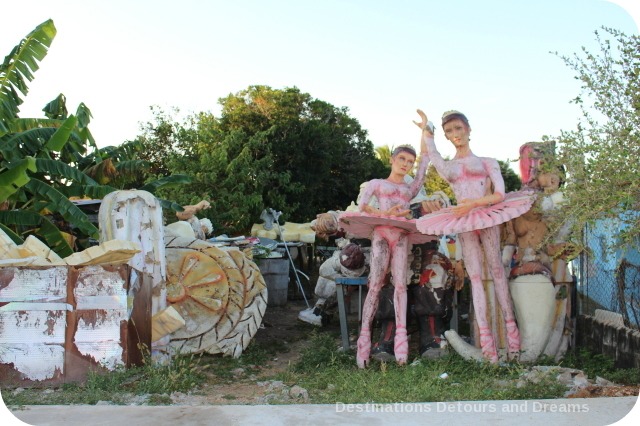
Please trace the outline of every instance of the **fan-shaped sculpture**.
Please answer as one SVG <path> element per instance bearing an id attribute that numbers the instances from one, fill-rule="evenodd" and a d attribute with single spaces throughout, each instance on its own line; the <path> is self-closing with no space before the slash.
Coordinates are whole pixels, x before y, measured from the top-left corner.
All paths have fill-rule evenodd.
<path id="1" fill-rule="evenodd" d="M 267 288 L 258 267 L 239 250 L 222 250 L 205 241 L 180 237 L 165 237 L 167 264 L 167 302 L 176 309 L 185 320 L 185 326 L 170 335 L 170 348 L 177 353 L 195 353 L 206 352 L 211 354 L 222 353 L 236 358 L 240 356 L 260 326 L 267 304 Z"/>

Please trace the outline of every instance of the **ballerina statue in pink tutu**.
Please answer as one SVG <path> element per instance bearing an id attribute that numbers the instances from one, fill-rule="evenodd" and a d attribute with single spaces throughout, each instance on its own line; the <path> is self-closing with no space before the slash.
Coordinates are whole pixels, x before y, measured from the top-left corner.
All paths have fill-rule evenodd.
<path id="1" fill-rule="evenodd" d="M 517 356 L 520 350 L 520 337 L 514 314 L 512 301 L 509 292 L 507 279 L 501 258 L 499 224 L 525 213 L 530 207 L 534 198 L 525 194 L 510 193 L 505 199 L 505 188 L 499 165 L 495 159 L 475 156 L 469 146 L 471 129 L 467 117 L 459 111 L 448 111 L 443 115 L 442 124 L 446 139 L 452 142 L 457 152 L 452 160 L 444 160 L 435 146 L 433 135 L 423 130 L 423 141 L 427 144 L 429 157 L 439 174 L 450 183 L 457 200 L 457 205 L 423 217 L 418 219 L 417 228 L 424 233 L 442 235 L 450 233 L 458 233 L 462 247 L 463 258 L 466 270 L 471 282 L 473 303 L 480 336 L 481 356 L 493 363 L 498 361 L 497 347 L 487 316 L 487 303 L 482 280 L 483 257 L 485 258 L 495 286 L 496 295 L 506 323 L 508 351 L 511 356 Z M 424 121 L 427 117 L 419 109 L 418 113 Z"/>
<path id="2" fill-rule="evenodd" d="M 408 357 L 408 340 L 406 326 L 407 294 L 407 260 L 412 245 L 436 239 L 436 237 L 422 234 L 417 230 L 415 219 L 411 219 L 410 200 L 416 196 L 423 184 L 429 159 L 427 153 L 425 140 L 422 139 L 416 178 L 409 184 L 403 179 L 413 168 L 417 158 L 415 150 L 410 146 L 399 146 L 393 152 L 391 158 L 391 174 L 385 179 L 374 179 L 367 183 L 360 200 L 359 212 L 345 212 L 340 215 L 340 227 L 357 236 L 371 239 L 372 243 L 368 292 L 363 306 L 361 331 L 357 342 L 357 364 L 362 369 L 368 364 L 371 350 L 371 324 L 379 303 L 380 291 L 384 284 L 384 280 L 390 268 L 394 287 L 394 302 L 396 322 L 394 349 L 396 360 L 399 364 L 406 364 Z M 423 122 L 417 123 L 423 130 L 426 137 L 433 137 L 433 125 L 423 116 Z M 373 196 L 378 200 L 379 208 L 369 205 Z"/>

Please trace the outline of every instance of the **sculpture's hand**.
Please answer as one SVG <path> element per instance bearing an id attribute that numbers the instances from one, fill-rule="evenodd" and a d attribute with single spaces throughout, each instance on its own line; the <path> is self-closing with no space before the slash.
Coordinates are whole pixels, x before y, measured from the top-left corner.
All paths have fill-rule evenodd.
<path id="1" fill-rule="evenodd" d="M 422 208 L 424 214 L 432 213 L 441 209 L 446 208 L 451 206 L 451 202 L 448 196 L 444 192 L 440 191 L 435 191 L 427 200 L 422 202 Z"/>
<path id="2" fill-rule="evenodd" d="M 472 209 L 476 207 L 474 200 L 467 199 L 459 200 L 459 204 L 451 208 L 455 217 L 459 217 L 467 215 Z"/>
<path id="3" fill-rule="evenodd" d="M 426 131 L 432 138 L 434 134 L 434 125 L 428 119 L 426 115 L 421 109 L 417 109 L 417 113 L 419 114 L 421 118 L 421 122 L 413 121 L 421 130 Z"/>
<path id="4" fill-rule="evenodd" d="M 397 205 L 392 207 L 388 210 L 383 213 L 387 216 L 406 217 L 412 212 L 408 209 L 403 209 L 401 205 Z"/>
<path id="5" fill-rule="evenodd" d="M 421 122 L 413 121 L 421 130 L 424 130 L 427 126 L 428 120 L 426 115 L 421 109 L 417 109 L 417 112 L 421 118 Z"/>
<path id="6" fill-rule="evenodd" d="M 417 112 L 421 118 L 421 122 L 413 121 L 417 126 L 421 128 L 422 132 L 421 141 L 421 154 L 424 154 L 428 152 L 428 147 L 425 138 L 429 138 L 434 139 L 434 125 L 428 119 L 425 113 L 421 110 L 417 108 Z"/>
<path id="7" fill-rule="evenodd" d="M 421 205 L 422 207 L 423 213 L 426 214 L 435 212 L 439 210 L 443 207 L 441 201 L 439 200 L 425 200 L 427 201 L 422 201 Z"/>

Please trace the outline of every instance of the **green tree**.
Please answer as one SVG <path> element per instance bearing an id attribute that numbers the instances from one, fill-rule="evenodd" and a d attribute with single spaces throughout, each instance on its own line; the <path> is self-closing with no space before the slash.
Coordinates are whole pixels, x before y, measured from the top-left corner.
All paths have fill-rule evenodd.
<path id="1" fill-rule="evenodd" d="M 455 196 L 449 184 L 445 179 L 440 176 L 433 165 L 429 165 L 425 179 L 425 183 L 424 184 L 427 194 L 430 195 L 437 191 L 444 192 L 450 199 L 453 204 L 455 201 Z"/>
<path id="2" fill-rule="evenodd" d="M 510 166 L 508 161 L 496 160 L 498 161 L 505 186 L 505 191 L 508 192 L 516 191 L 520 189 L 522 185 L 521 179 L 516 173 Z"/>
<path id="3" fill-rule="evenodd" d="M 594 54 L 583 47 L 581 53 L 568 56 L 556 54 L 577 74 L 575 78 L 581 82 L 581 93 L 572 101 L 580 107 L 581 115 L 575 130 L 565 130 L 556 138 L 545 137 L 545 140 L 554 139 L 558 142 L 558 162 L 567 167 L 568 179 L 563 190 L 567 201 L 558 213 L 558 226 L 569 218 L 575 231 L 581 230 L 585 224 L 600 219 L 614 218 L 622 222 L 624 231 L 619 234 L 621 244 L 637 242 L 640 234 L 640 215 L 623 213 L 640 211 L 640 167 L 637 160 L 640 156 L 640 35 L 628 36 L 615 29 L 603 27 L 607 38 L 601 38 L 599 31 L 594 32 L 601 51 Z"/>
<path id="4" fill-rule="evenodd" d="M 167 161 L 176 150 L 181 139 L 190 139 L 188 138 L 180 137 L 181 132 L 186 132 L 187 127 L 175 121 L 174 116 L 179 113 L 179 109 L 174 108 L 169 111 L 166 111 L 157 106 L 151 106 L 150 108 L 154 117 L 152 121 L 145 123 L 141 126 L 142 133 L 135 140 L 135 144 L 139 149 L 137 153 L 137 158 L 146 161 L 148 165 L 147 171 L 149 175 L 156 176 L 166 176 L 170 174 Z"/>
<path id="5" fill-rule="evenodd" d="M 389 173 L 391 171 L 391 167 L 390 163 L 392 151 L 393 149 L 387 145 L 383 145 L 375 148 L 375 152 L 376 156 L 381 162 L 385 166 L 385 170 Z"/>
<path id="6" fill-rule="evenodd" d="M 265 86 L 251 86 L 247 89 L 219 100 L 222 110 L 219 119 L 208 113 L 201 113 L 174 127 L 172 133 L 174 153 L 168 157 L 171 171 L 190 174 L 196 180 L 183 193 L 169 192 L 183 203 L 192 203 L 204 198 L 212 201 L 213 207 L 205 212 L 220 232 L 246 232 L 252 223 L 258 220 L 261 210 L 267 207 L 282 211 L 284 221 L 309 222 L 319 213 L 332 209 L 344 209 L 357 196 L 360 182 L 385 175 L 382 163 L 376 159 L 372 143 L 367 138 L 367 133 L 349 113 L 347 108 L 339 108 L 294 88 L 275 89 Z M 147 133 L 150 149 L 157 136 Z"/>

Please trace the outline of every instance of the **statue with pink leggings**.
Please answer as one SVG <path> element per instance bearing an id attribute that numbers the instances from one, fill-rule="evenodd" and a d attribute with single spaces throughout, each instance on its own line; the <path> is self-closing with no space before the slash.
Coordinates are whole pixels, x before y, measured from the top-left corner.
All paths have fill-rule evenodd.
<path id="1" fill-rule="evenodd" d="M 394 341 L 394 350 L 396 361 L 400 364 L 406 364 L 408 357 L 408 339 L 406 327 L 407 295 L 407 261 L 412 244 L 431 240 L 436 238 L 419 233 L 415 225 L 415 219 L 411 219 L 410 201 L 422 188 L 429 159 L 427 155 L 425 141 L 422 140 L 418 167 L 415 179 L 409 184 L 403 179 L 413 168 L 417 158 L 415 150 L 409 146 L 399 146 L 393 152 L 391 158 L 391 174 L 385 179 L 374 179 L 367 183 L 360 200 L 359 208 L 360 212 L 345 212 L 340 215 L 341 226 L 346 230 L 360 236 L 370 238 L 372 243 L 368 292 L 364 304 L 362 314 L 362 324 L 357 344 L 357 365 L 363 369 L 368 364 L 371 350 L 371 326 L 378 304 L 385 277 L 390 268 L 394 287 L 394 302 L 396 322 L 396 331 Z M 429 134 L 428 120 L 423 116 L 423 122 L 418 125 Z M 369 204 L 373 196 L 378 200 L 378 209 Z"/>
<path id="2" fill-rule="evenodd" d="M 456 153 L 452 160 L 444 160 L 436 148 L 433 134 L 423 127 L 423 143 L 427 145 L 428 155 L 439 174 L 450 183 L 457 200 L 457 205 L 418 219 L 418 230 L 427 233 L 445 234 L 453 229 L 440 230 L 435 228 L 455 227 L 461 242 L 464 264 L 471 283 L 473 304 L 480 335 L 480 345 L 482 356 L 493 363 L 498 361 L 497 345 L 487 318 L 487 303 L 482 280 L 483 257 L 485 258 L 495 286 L 496 295 L 506 324 L 508 351 L 510 356 L 517 356 L 520 350 L 520 337 L 514 314 L 512 301 L 509 292 L 507 279 L 501 257 L 499 224 L 526 211 L 530 207 L 532 200 L 528 198 L 524 201 L 510 201 L 509 196 L 505 201 L 505 187 L 498 162 L 492 158 L 479 157 L 473 154 L 469 146 L 471 128 L 465 115 L 457 111 L 450 111 L 443 114 L 442 125 L 445 136 L 455 147 Z M 427 116 L 418 109 L 418 113 L 425 122 Z M 439 221 L 439 226 L 429 226 Z"/>

